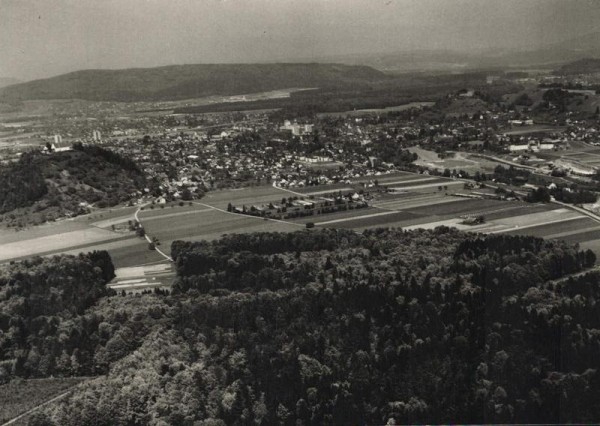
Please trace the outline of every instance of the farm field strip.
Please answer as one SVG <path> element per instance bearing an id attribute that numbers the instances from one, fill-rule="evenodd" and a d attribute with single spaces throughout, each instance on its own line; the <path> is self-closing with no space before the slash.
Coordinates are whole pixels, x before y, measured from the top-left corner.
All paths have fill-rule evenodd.
<path id="1" fill-rule="evenodd" d="M 168 213 L 161 215 L 157 215 L 146 217 L 144 215 L 144 211 L 140 212 L 139 217 L 144 223 L 148 221 L 157 220 L 187 215 L 193 214 L 202 213 L 213 211 L 212 209 L 204 208 L 204 209 L 185 211 L 182 212 Z"/>
<path id="2" fill-rule="evenodd" d="M 327 225 L 335 223 L 364 219 L 392 214 L 397 213 L 396 211 L 384 211 L 386 212 L 373 213 L 364 215 L 348 217 L 321 222 L 314 223 L 316 224 L 314 225 L 324 226 L 322 225 Z"/>
<path id="3" fill-rule="evenodd" d="M 162 263 L 160 264 L 148 265 L 136 267 L 132 267 L 118 268 L 115 272 L 116 277 L 107 285 L 117 291 L 133 291 L 159 287 L 170 287 L 175 275 L 171 263 Z"/>
<path id="4" fill-rule="evenodd" d="M 44 237 L 53 236 L 58 234 L 62 234 L 75 231 L 90 229 L 89 224 L 80 222 L 70 221 L 69 222 L 61 221 L 62 222 L 49 223 L 40 225 L 19 231 L 8 229 L 0 229 L 0 244 L 5 244 L 27 240 L 32 240 Z"/>
<path id="5" fill-rule="evenodd" d="M 208 229 L 201 233 L 188 233 L 187 235 L 167 240 L 169 249 L 164 251 L 170 254 L 170 242 L 177 240 L 188 241 L 213 240 L 221 238 L 223 234 L 227 234 L 261 232 L 288 232 L 297 231 L 298 227 L 286 223 L 280 222 L 265 221 L 263 222 L 255 222 L 253 225 L 247 222 L 235 228 L 229 227 L 223 227 Z M 165 250 L 167 247 L 165 244 Z"/>
<path id="6" fill-rule="evenodd" d="M 595 231 L 590 231 L 583 233 L 577 233 L 573 234 L 560 238 L 562 240 L 570 244 L 579 243 L 582 247 L 584 244 L 589 245 L 596 245 L 597 249 L 596 253 L 600 253 L 600 229 Z"/>
<path id="7" fill-rule="evenodd" d="M 208 192 L 202 200 L 203 202 L 216 203 L 226 203 L 236 201 L 241 198 L 250 199 L 254 199 L 264 197 L 273 197 L 276 199 L 281 197 L 281 191 L 271 185 L 265 185 L 258 187 L 252 187 L 236 189 L 227 189 Z"/>
<path id="8" fill-rule="evenodd" d="M 324 190 L 314 191 L 310 191 L 302 192 L 303 194 L 308 196 L 313 195 L 320 195 L 334 193 L 340 191 L 352 191 L 355 189 L 354 188 L 347 186 L 339 188 Z M 295 188 L 292 190 L 296 191 L 300 188 Z"/>
<path id="9" fill-rule="evenodd" d="M 304 228 L 304 224 L 279 221 L 267 220 L 257 217 L 235 214 L 217 210 L 213 210 L 202 215 L 186 215 L 175 221 L 169 219 L 155 220 L 149 223 L 146 229 L 148 235 L 158 237 L 163 243 L 161 247 L 168 253 L 170 252 L 170 243 L 175 240 L 184 240 L 188 241 L 219 238 L 223 234 L 255 232 L 264 231 L 289 231 Z"/>
<path id="10" fill-rule="evenodd" d="M 416 178 L 397 180 L 390 182 L 382 182 L 378 181 L 378 182 L 381 186 L 382 184 L 387 186 L 390 185 L 404 184 L 422 182 L 431 181 L 437 178 L 433 177 L 427 177 L 425 178 Z"/>
<path id="11" fill-rule="evenodd" d="M 500 233 L 511 232 L 515 231 L 517 233 L 521 233 L 522 230 L 524 230 L 541 226 L 550 225 L 554 225 L 560 223 L 579 220 L 588 219 L 582 215 L 578 217 L 565 217 L 547 221 L 540 223 L 532 223 L 524 225 L 515 225 L 509 228 L 498 230 L 490 233 Z"/>
<path id="12" fill-rule="evenodd" d="M 255 197 L 241 197 L 240 194 L 235 194 L 239 197 L 217 202 L 216 200 L 201 199 L 201 202 L 211 207 L 214 207 L 225 210 L 230 202 L 234 206 L 240 207 L 245 204 L 248 207 L 252 205 L 256 205 L 267 204 L 271 202 L 276 203 L 280 203 L 283 198 L 287 198 L 291 196 L 304 196 L 308 198 L 309 194 L 303 194 L 295 193 L 293 194 L 286 190 L 280 189 L 276 194 L 267 196 Z"/>
<path id="13" fill-rule="evenodd" d="M 541 230 L 541 237 L 549 239 L 562 239 L 570 236 L 592 232 L 596 231 L 600 231 L 600 225 L 596 224 L 595 226 L 580 227 L 578 226 L 585 225 L 589 225 L 589 223 L 582 223 L 573 229 L 570 229 L 566 226 L 567 230 L 558 233 L 550 234 L 546 233 L 556 231 L 555 227 L 551 227 L 550 229 L 545 229 L 547 228 Z"/>
<path id="14" fill-rule="evenodd" d="M 162 216 L 169 213 L 166 212 L 186 212 L 195 211 L 201 209 L 196 205 L 192 204 L 191 206 L 187 205 L 181 206 L 176 205 L 160 204 L 148 204 L 140 207 L 138 215 L 148 218 L 156 216 Z"/>
<path id="15" fill-rule="evenodd" d="M 392 187 L 391 189 L 395 190 L 408 189 L 412 190 L 432 188 L 436 188 L 440 186 L 454 186 L 459 185 L 463 186 L 465 184 L 462 182 L 451 181 L 447 181 L 445 182 L 437 182 L 426 184 L 415 185 L 397 186 Z M 444 183 L 444 185 L 441 184 Z"/>
<path id="16" fill-rule="evenodd" d="M 508 218 L 515 216 L 519 216 L 536 213 L 542 212 L 546 212 L 551 211 L 551 209 L 547 209 L 551 206 L 543 206 L 533 204 L 535 205 L 516 205 L 512 207 L 508 207 L 505 209 L 500 209 L 495 212 L 485 212 L 485 219 L 488 221 L 493 221 Z"/>
<path id="17" fill-rule="evenodd" d="M 416 175 L 421 177 L 412 177 L 409 179 L 403 179 L 397 180 L 393 182 L 385 182 L 384 185 L 386 186 L 397 185 L 410 187 L 417 183 L 423 182 L 443 184 L 447 184 L 459 182 L 459 183 L 464 184 L 464 182 L 449 178 L 439 176 L 435 176 L 427 175 L 424 178 L 423 175 Z M 379 182 L 380 186 L 383 183 Z"/>
<path id="18" fill-rule="evenodd" d="M 577 218 L 582 218 L 586 217 L 572 210 L 565 208 L 561 208 L 553 210 L 516 216 L 509 216 L 497 222 L 502 223 L 509 227 L 519 227 L 533 225 L 540 225 L 548 222 L 552 222 L 556 219 Z"/>
<path id="19" fill-rule="evenodd" d="M 439 226 L 443 226 L 454 227 L 461 230 L 466 229 L 473 229 L 472 226 L 463 225 L 459 222 L 462 222 L 462 219 L 458 218 L 453 218 L 451 219 L 441 220 L 437 221 L 429 222 L 421 224 L 403 227 L 404 230 L 427 229 L 433 229 Z"/>
<path id="20" fill-rule="evenodd" d="M 289 190 L 295 192 L 305 195 L 315 194 L 317 189 L 322 190 L 322 194 L 323 193 L 342 191 L 355 189 L 347 183 L 334 183 L 336 184 L 317 185 L 311 186 L 307 186 L 288 188 L 280 188 L 284 190 Z M 328 188 L 327 190 L 323 190 L 323 188 Z"/>
<path id="21" fill-rule="evenodd" d="M 579 242 L 578 243 L 581 249 L 585 250 L 588 249 L 592 250 L 596 254 L 600 253 L 600 237 L 596 237 L 595 239 L 591 239 Z"/>
<path id="22" fill-rule="evenodd" d="M 116 241 L 93 243 L 88 245 L 82 246 L 78 246 L 70 247 L 66 250 L 62 250 L 54 253 L 71 254 L 77 254 L 83 251 L 104 250 L 110 251 L 119 248 L 126 248 L 135 246 L 140 244 L 147 248 L 146 241 L 135 236 L 130 236 L 130 237 L 121 239 Z"/>
<path id="23" fill-rule="evenodd" d="M 146 278 L 131 278 L 133 279 L 120 280 L 119 283 L 124 284 L 133 284 L 147 281 L 144 279 Z"/>
<path id="24" fill-rule="evenodd" d="M 445 203 L 426 205 L 408 209 L 405 211 L 425 215 L 454 215 L 466 213 L 483 211 L 491 209 L 498 209 L 500 206 L 505 207 L 507 202 L 493 200 L 461 198 L 460 201 L 452 203 Z"/>
<path id="25" fill-rule="evenodd" d="M 124 290 L 129 293 L 136 293 L 142 290 L 158 288 L 169 288 L 170 286 L 163 283 L 157 282 L 148 282 L 137 285 L 130 286 L 128 285 L 116 285 L 110 288 L 116 291 L 122 291 Z"/>
<path id="26" fill-rule="evenodd" d="M 336 222 L 334 226 L 323 225 L 327 227 L 353 229 L 362 229 L 372 227 L 388 227 L 392 223 L 405 222 L 411 220 L 421 220 L 424 218 L 420 218 L 416 215 L 404 212 L 391 211 L 393 212 L 384 212 L 387 214 L 372 215 L 353 218 L 354 219 L 341 222 Z M 316 225 L 323 226 L 322 224 L 318 224 Z"/>
<path id="27" fill-rule="evenodd" d="M 547 223 L 543 223 L 536 225 L 530 225 L 522 227 L 511 226 L 511 227 L 502 226 L 502 228 L 498 228 L 501 232 L 511 235 L 526 235 L 548 239 L 562 239 L 571 237 L 577 234 L 582 234 L 583 230 L 589 227 L 590 223 L 584 220 L 570 220 L 558 222 L 554 221 Z"/>
<path id="28" fill-rule="evenodd" d="M 594 149 L 590 149 L 590 150 L 583 152 L 579 152 L 569 153 L 563 154 L 563 157 L 572 157 L 584 159 L 590 156 L 600 156 L 600 152 Z"/>
<path id="29" fill-rule="evenodd" d="M 382 194 L 382 196 L 378 199 L 381 200 L 374 203 L 378 203 L 393 202 L 403 200 L 417 200 L 426 198 L 430 199 L 438 197 L 440 198 L 446 195 L 428 192 L 404 191 L 399 192 L 394 192 Z"/>
<path id="30" fill-rule="evenodd" d="M 356 217 L 359 212 L 366 214 L 381 211 L 374 206 L 372 207 L 367 207 L 358 209 L 348 210 L 330 213 L 318 214 L 313 216 L 309 216 L 297 218 L 289 219 L 290 222 L 295 223 L 300 223 L 315 222 L 319 220 L 330 220 L 346 218 L 351 217 Z"/>
<path id="31" fill-rule="evenodd" d="M 131 215 L 121 216 L 116 218 L 103 220 L 101 221 L 91 223 L 90 225 L 99 228 L 108 228 L 112 226 L 113 225 L 115 225 L 127 222 L 133 218 L 133 214 L 129 214 Z"/>
<path id="32" fill-rule="evenodd" d="M 380 203 L 374 203 L 373 206 L 376 207 L 384 207 L 390 209 L 398 210 L 398 211 L 416 208 L 441 204 L 451 203 L 458 202 L 464 200 L 456 197 L 449 197 L 431 196 L 431 194 L 427 194 L 430 196 L 417 199 L 400 200 L 388 201 Z"/>
<path id="33" fill-rule="evenodd" d="M 36 238 L 12 242 L 0 245 L 0 261 L 10 259 L 44 253 L 49 253 L 78 246 L 91 245 L 109 240 L 121 239 L 130 237 L 117 234 L 113 232 L 96 228 L 86 229 Z"/>
<path id="34" fill-rule="evenodd" d="M 84 248 L 72 248 L 60 252 L 60 253 L 70 255 L 76 255 L 81 252 L 85 252 L 95 250 L 104 250 L 108 251 L 116 268 L 139 265 L 149 263 L 166 260 L 156 252 L 148 249 L 148 243 L 143 239 L 137 237 L 133 237 L 129 239 L 113 242 L 90 245 Z"/>

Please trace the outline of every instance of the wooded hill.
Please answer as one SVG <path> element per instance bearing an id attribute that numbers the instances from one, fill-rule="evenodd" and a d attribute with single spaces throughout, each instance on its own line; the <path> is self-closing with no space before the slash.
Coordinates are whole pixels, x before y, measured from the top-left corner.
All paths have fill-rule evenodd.
<path id="1" fill-rule="evenodd" d="M 36 224 L 68 215 L 76 215 L 88 211 L 79 203 L 86 203 L 100 207 L 108 207 L 131 199 L 139 190 L 143 190 L 145 183 L 144 175 L 133 161 L 98 146 L 79 146 L 73 151 L 44 154 L 40 152 L 32 152 L 23 154 L 18 162 L 0 169 L 0 222 L 8 226 L 25 226 L 29 224 Z"/>
<path id="2" fill-rule="evenodd" d="M 217 64 L 177 65 L 153 68 L 144 68 L 113 70 L 88 70 L 78 71 L 46 79 L 32 81 L 0 89 L 0 100 L 63 99 L 80 99 L 98 101 L 149 101 L 187 99 L 215 95 L 235 95 L 268 91 L 289 88 L 314 88 L 355 87 L 373 82 L 388 79 L 386 75 L 370 67 L 333 64 Z"/>
<path id="3" fill-rule="evenodd" d="M 595 263 L 595 255 L 558 241 L 545 241 L 532 237 L 465 234 L 442 226 L 432 231 L 369 230 L 360 235 L 346 230 L 328 230 L 230 235 L 214 242 L 175 242 L 172 247 L 178 274 L 172 295 L 155 294 L 133 297 L 106 297 L 66 322 L 25 318 L 30 310 L 10 310 L 2 325 L 3 377 L 37 377 L 49 374 L 105 374 L 45 409 L 36 419 L 43 425 L 207 424 L 268 424 L 541 423 L 595 422 L 599 417 L 600 375 L 596 353 L 600 344 L 600 278 L 597 272 L 563 278 Z M 13 266 L 0 285 L 37 279 Z M 9 290 L 7 306 L 29 296 L 21 291 Z M 73 275 L 72 269 L 63 269 L 65 278 Z M 10 319 L 19 311 L 20 321 Z M 60 291 L 60 279 L 53 285 Z"/>
<path id="4" fill-rule="evenodd" d="M 555 74 L 560 75 L 568 75 L 591 74 L 600 73 L 600 58 L 587 58 L 568 63 L 564 65 L 555 71 Z"/>

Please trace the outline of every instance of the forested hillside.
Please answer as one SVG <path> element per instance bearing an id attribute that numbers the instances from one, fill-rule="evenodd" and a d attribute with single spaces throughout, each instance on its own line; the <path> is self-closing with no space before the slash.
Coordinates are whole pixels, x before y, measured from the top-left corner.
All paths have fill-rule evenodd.
<path id="1" fill-rule="evenodd" d="M 44 99 L 81 99 L 99 101 L 141 101 L 186 99 L 216 95 L 235 95 L 289 88 L 334 87 L 351 87 L 387 79 L 386 75 L 370 67 L 334 64 L 300 63 L 278 64 L 198 64 L 166 66 L 162 67 L 113 70 L 82 70 L 46 79 L 36 80 L 0 89 L 0 99 L 11 100 Z"/>
<path id="2" fill-rule="evenodd" d="M 130 199 L 140 190 L 144 189 L 145 181 L 144 175 L 133 161 L 98 146 L 86 146 L 78 145 L 74 151 L 66 152 L 57 152 L 45 155 L 39 152 L 24 153 L 17 163 L 0 168 L 0 223 L 9 226 L 25 226 L 29 224 L 36 224 L 68 215 L 76 215 L 87 211 L 86 204 L 102 207 L 112 206 Z"/>
<path id="3" fill-rule="evenodd" d="M 93 252 L 85 255 L 47 258 L 36 258 L 4 266 L 0 270 L 0 384 L 14 377 L 47 377 L 51 375 L 65 375 L 92 374 L 89 364 L 94 356 L 95 346 L 88 347 L 80 329 L 91 326 L 88 321 L 81 322 L 85 312 L 101 298 L 112 293 L 105 285 L 114 275 L 114 268 L 108 252 Z"/>
<path id="4" fill-rule="evenodd" d="M 563 75 L 594 74 L 600 72 L 600 58 L 586 58 L 565 64 L 554 72 L 556 73 L 554 74 Z"/>
<path id="5" fill-rule="evenodd" d="M 442 227 L 432 231 L 371 230 L 361 234 L 338 230 L 230 235 L 214 242 L 175 242 L 173 248 L 178 273 L 173 294 L 106 298 L 84 313 L 78 337 L 94 355 L 90 371 L 108 371 L 108 375 L 89 382 L 77 392 L 45 409 L 36 420 L 58 425 L 193 424 L 307 424 L 462 423 L 502 423 L 592 422 L 600 418 L 597 402 L 600 392 L 597 352 L 600 345 L 599 274 L 575 274 L 596 262 L 594 254 L 556 241 L 514 236 L 476 236 Z"/>

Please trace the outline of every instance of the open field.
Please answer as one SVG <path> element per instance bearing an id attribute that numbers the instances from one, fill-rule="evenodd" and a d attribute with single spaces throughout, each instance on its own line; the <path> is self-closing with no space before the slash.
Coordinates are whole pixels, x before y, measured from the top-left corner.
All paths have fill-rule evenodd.
<path id="1" fill-rule="evenodd" d="M 582 237 L 589 237 L 579 234 L 595 232 L 600 230 L 600 226 L 596 222 L 589 218 L 585 217 L 577 217 L 572 220 L 568 220 L 561 222 L 557 222 L 549 224 L 534 226 L 529 225 L 528 229 L 516 229 L 507 233 L 514 234 L 523 234 L 548 238 L 560 238 L 564 239 L 575 238 L 578 234 Z"/>
<path id="2" fill-rule="evenodd" d="M 357 228 L 385 226 L 389 223 L 399 222 L 419 218 L 418 215 L 406 212 L 388 211 L 381 211 L 379 212 L 370 214 L 335 220 L 326 220 L 322 222 L 316 222 L 317 227 L 318 226 L 334 228 L 338 227 L 345 228 Z"/>
<path id="3" fill-rule="evenodd" d="M 201 206 L 196 204 L 180 206 L 174 204 L 170 206 L 168 205 L 163 208 L 158 207 L 154 206 L 154 208 L 145 207 L 144 209 L 140 211 L 138 215 L 140 219 L 145 221 L 152 220 L 156 218 L 176 217 L 178 216 L 190 214 L 200 213 L 206 210 L 206 207 Z"/>
<path id="4" fill-rule="evenodd" d="M 390 199 L 374 203 L 373 206 L 384 209 L 403 210 L 426 206 L 430 206 L 433 204 L 439 204 L 460 202 L 464 201 L 464 198 L 449 196 L 445 196 L 445 194 L 433 193 L 424 194 L 414 193 L 406 193 L 398 195 L 407 195 L 409 196 Z"/>
<path id="5" fill-rule="evenodd" d="M 174 221 L 171 217 L 155 218 L 147 223 L 141 218 L 142 223 L 146 229 L 147 235 L 158 238 L 161 243 L 161 249 L 169 254 L 171 242 L 175 240 L 210 240 L 219 238 L 222 234 L 270 231 L 292 231 L 305 228 L 303 224 L 296 224 L 272 221 L 260 218 L 230 213 L 204 208 L 204 212 L 197 214 L 190 214 L 179 216 Z"/>
<path id="6" fill-rule="evenodd" d="M 80 230 L 46 236 L 32 239 L 28 239 L 7 243 L 0 245 L 0 261 L 18 257 L 57 251 L 67 249 L 73 246 L 83 246 L 87 244 L 103 242 L 109 240 L 113 240 L 117 238 L 115 233 L 110 231 L 96 228 L 89 228 Z"/>
<path id="7" fill-rule="evenodd" d="M 407 229 L 444 225 L 475 232 L 520 233 L 545 237 L 569 239 L 579 235 L 579 239 L 592 244 L 592 238 L 600 239 L 600 225 L 575 211 L 553 204 L 531 204 L 522 202 L 464 198 L 450 196 L 436 190 L 439 184 L 462 185 L 461 181 L 411 174 L 404 174 L 393 177 L 377 177 L 381 181 L 401 185 L 406 192 L 383 195 L 381 201 L 372 203 L 370 208 L 295 219 L 290 224 L 269 221 L 243 216 L 238 216 L 216 211 L 203 212 L 178 216 L 176 221 L 165 219 L 163 223 L 160 219 L 149 221 L 147 230 L 157 229 L 157 236 L 164 242 L 180 239 L 192 240 L 218 238 L 222 233 L 251 232 L 259 230 L 286 231 L 301 229 L 306 222 L 314 222 L 318 227 L 347 228 L 361 230 L 376 227 L 401 227 Z M 220 191 L 220 198 L 216 204 L 208 199 L 202 200 L 211 205 L 223 205 L 226 199 L 235 204 L 249 196 L 242 191 Z M 461 224 L 463 215 L 482 215 L 487 219 L 484 224 L 474 226 Z M 256 188 L 257 195 L 270 197 L 274 188 Z M 423 192 L 434 186 L 435 192 Z M 598 228 L 599 235 L 593 233 Z M 325 190 L 318 186 L 319 192 Z"/>
<path id="8" fill-rule="evenodd" d="M 0 385 L 0 424 L 3 424 L 52 398 L 61 394 L 82 382 L 86 378 L 50 378 L 42 379 L 16 380 L 4 385 Z M 12 424 L 27 424 L 26 419 Z"/>
<path id="9" fill-rule="evenodd" d="M 296 193 L 302 194 L 306 196 L 314 195 L 318 195 L 322 196 L 339 191 L 345 192 L 354 190 L 354 188 L 351 184 L 343 183 L 334 183 L 336 184 L 304 187 L 298 188 L 289 188 L 289 191 L 292 191 Z"/>
<path id="10" fill-rule="evenodd" d="M 104 210 L 71 219 L 67 219 L 30 228 L 16 232 L 12 230 L 4 229 L 0 230 L 0 262 L 20 259 L 36 255 L 45 256 L 62 253 L 69 254 L 76 254 L 96 250 L 108 250 L 112 257 L 116 267 L 129 266 L 156 261 L 163 259 L 158 253 L 148 250 L 147 242 L 137 237 L 131 231 L 115 232 L 110 229 L 112 224 L 121 224 L 133 219 L 133 215 L 138 207 L 125 207 Z"/>
<path id="11" fill-rule="evenodd" d="M 108 286 L 118 292 L 124 291 L 128 293 L 140 293 L 144 291 L 157 289 L 169 289 L 175 276 L 172 263 L 165 260 L 165 261 L 142 266 L 117 268 L 115 272 L 116 276 Z"/>
<path id="12" fill-rule="evenodd" d="M 224 211 L 230 202 L 235 205 L 249 205 L 279 201 L 283 197 L 290 197 L 290 192 L 269 185 L 208 193 L 205 198 L 192 204 L 147 208 L 138 214 L 149 236 L 159 238 L 161 250 L 170 255 L 170 243 L 175 240 L 213 240 L 225 234 L 267 231 L 292 231 L 304 229 L 307 222 L 313 222 L 319 227 L 354 229 L 358 231 L 374 227 L 429 228 L 441 225 L 452 226 L 468 231 L 489 233 L 526 234 L 549 238 L 560 238 L 594 248 L 600 256 L 600 224 L 571 209 L 555 204 L 532 204 L 516 201 L 503 201 L 460 197 L 449 195 L 459 189 L 461 193 L 465 192 L 462 181 L 419 174 L 400 172 L 392 175 L 363 177 L 354 181 L 370 182 L 376 178 L 380 184 L 398 188 L 398 192 L 379 194 L 368 208 L 352 210 L 282 221 L 267 220 L 256 217 L 238 215 Z M 136 236 L 131 232 L 112 232 L 111 226 L 132 220 L 136 207 L 131 207 L 95 213 L 87 216 L 45 225 L 18 232 L 5 230 L 0 232 L 0 262 L 36 255 L 49 255 L 61 253 L 76 254 L 82 251 L 106 250 L 110 253 L 117 268 L 137 267 L 166 261 L 157 251 L 149 250 L 147 241 Z M 318 186 L 304 189 L 317 196 L 336 191 L 336 186 Z M 485 223 L 477 225 L 463 225 L 464 216 L 484 215 Z M 129 283 L 153 286 L 157 282 L 149 282 L 143 273 Z M 439 186 L 448 186 L 448 190 L 438 191 Z M 347 183 L 338 186 L 347 189 Z"/>
<path id="13" fill-rule="evenodd" d="M 290 193 L 273 187 L 269 185 L 236 189 L 215 191 L 207 193 L 201 201 L 222 209 L 226 209 L 228 203 L 230 202 L 235 205 L 244 205 L 261 204 L 276 201 L 280 201 L 282 197 L 289 197 Z"/>

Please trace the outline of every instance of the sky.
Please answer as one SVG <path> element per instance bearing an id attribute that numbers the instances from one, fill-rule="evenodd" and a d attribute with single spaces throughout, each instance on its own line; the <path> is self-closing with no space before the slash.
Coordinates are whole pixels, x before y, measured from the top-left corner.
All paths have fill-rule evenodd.
<path id="1" fill-rule="evenodd" d="M 417 50 L 454 50 L 462 52 L 494 51 L 500 49 L 528 49 L 600 30 L 600 0 L 0 0 L 0 76 L 27 80 L 42 78 L 82 69 L 145 67 L 189 63 L 226 63 L 293 61 L 317 61 L 328 56 L 373 53 L 390 53 Z"/>

